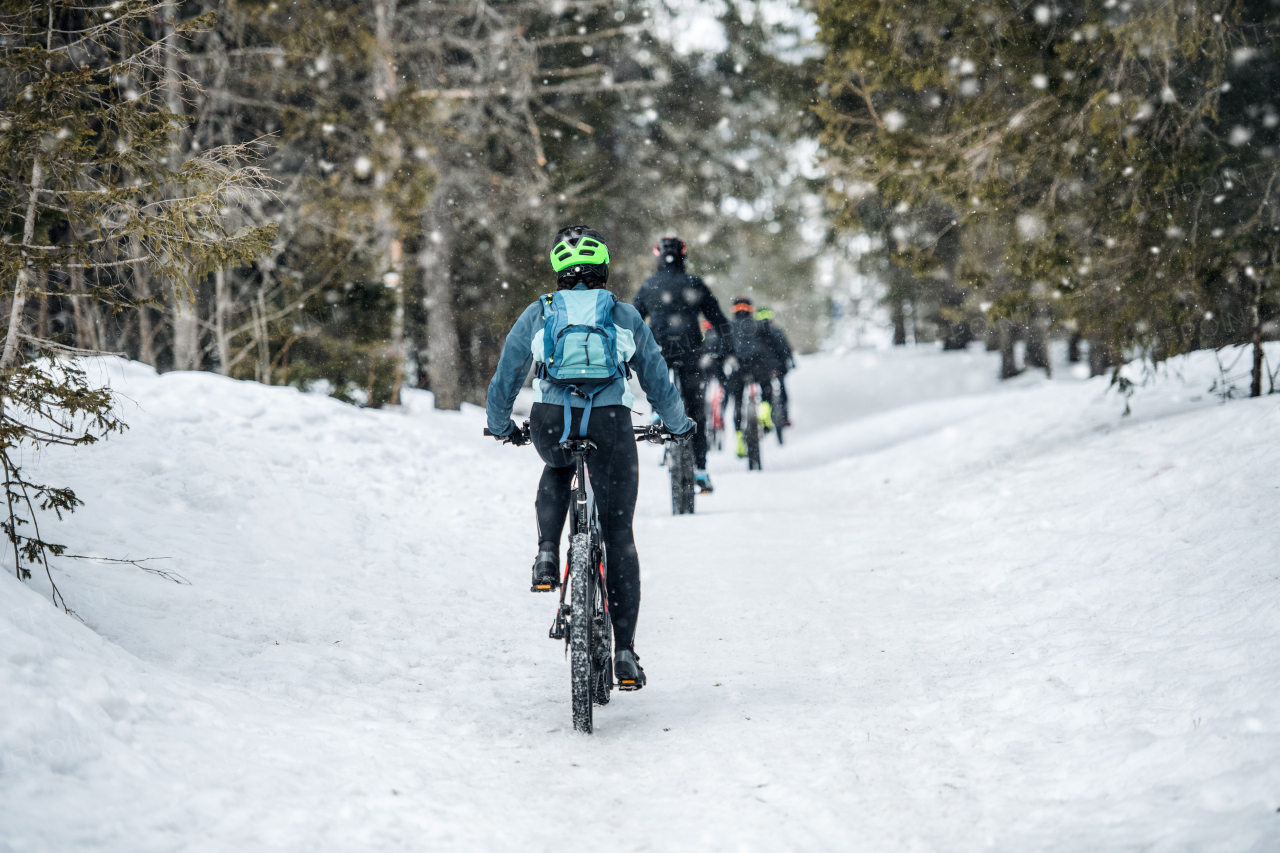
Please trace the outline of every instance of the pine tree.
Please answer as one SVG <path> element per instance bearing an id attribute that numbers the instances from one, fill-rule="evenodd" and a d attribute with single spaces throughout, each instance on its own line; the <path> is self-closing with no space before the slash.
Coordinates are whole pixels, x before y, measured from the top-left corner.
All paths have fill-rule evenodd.
<path id="1" fill-rule="evenodd" d="M 812 250 L 796 230 L 815 212 L 804 209 L 810 182 L 796 175 L 791 148 L 809 124 L 813 63 L 786 62 L 769 53 L 771 31 L 759 13 L 747 24 L 731 11 L 724 18 L 731 48 L 725 54 L 682 56 L 655 36 L 650 6 L 640 0 L 556 4 L 527 0 L 484 6 L 425 0 L 275 3 L 263 0 L 218 3 L 219 21 L 180 67 L 203 82 L 204 90 L 189 107 L 191 144 L 268 139 L 267 169 L 281 181 L 278 199 L 255 212 L 256 222 L 279 222 L 279 240 L 270 259 L 202 284 L 200 311 L 211 316 L 219 370 L 307 387 L 326 382 L 342 398 L 378 406 L 393 398 L 396 369 L 404 364 L 443 408 L 480 401 L 514 315 L 547 286 L 546 244 L 559 225 L 587 219 L 605 230 L 616 249 L 615 284 L 624 294 L 649 272 L 652 241 L 665 229 L 678 229 L 698 243 L 698 266 L 729 288 L 760 286 L 796 312 L 816 313 L 809 283 Z M 189 2 L 184 18 L 215 4 Z M 401 316 L 405 346 L 395 343 Z"/>
<path id="2" fill-rule="evenodd" d="M 826 67 L 825 142 L 844 181 L 874 192 L 898 208 L 939 200 L 953 208 L 965 241 L 963 264 L 991 320 L 1043 323 L 1046 310 L 1090 338 L 1098 355 L 1137 353 L 1156 361 L 1198 346 L 1260 341 L 1275 301 L 1276 200 L 1267 188 L 1275 170 L 1275 65 L 1268 39 L 1276 14 L 1267 4 L 1223 2 L 1193 5 L 1098 2 L 1040 4 L 1017 8 L 986 2 L 914 4 L 908 14 L 885 3 L 839 1 L 822 6 L 823 39 L 830 48 Z M 995 269 L 983 269 L 983 240 L 1007 246 Z M 1232 319 L 1205 326 L 1224 310 Z M 857 227 L 854 207 L 845 224 Z"/>
<path id="3" fill-rule="evenodd" d="M 40 534 L 38 511 L 70 512 L 80 503 L 71 489 L 27 481 L 16 461 L 21 446 L 86 445 L 124 429 L 108 390 L 93 387 L 84 369 L 72 357 L 86 351 L 50 338 L 43 327 L 28 328 L 29 310 L 49 299 L 91 299 L 95 309 L 114 312 L 137 304 L 129 279 L 141 263 L 181 291 L 191 273 L 250 261 L 268 248 L 272 227 L 230 231 L 224 221 L 228 209 L 238 205 L 246 193 L 263 192 L 265 180 L 254 168 L 235 165 L 244 152 L 233 145 L 172 165 L 173 139 L 183 121 L 165 102 L 175 84 L 167 60 L 181 50 L 180 39 L 211 22 L 205 18 L 158 30 L 155 24 L 171 18 L 172 4 L 142 0 L 109 3 L 8 0 L 0 8 L 0 200 L 3 207 L 0 273 L 10 308 L 0 366 L 0 459 L 5 467 L 7 510 L 2 526 L 12 544 L 18 577 L 29 577 L 31 564 L 48 568 L 48 557 L 64 550 Z"/>

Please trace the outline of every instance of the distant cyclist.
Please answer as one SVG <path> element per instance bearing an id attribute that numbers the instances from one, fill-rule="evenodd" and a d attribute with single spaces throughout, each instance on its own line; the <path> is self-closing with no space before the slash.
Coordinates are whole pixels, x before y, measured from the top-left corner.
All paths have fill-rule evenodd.
<path id="1" fill-rule="evenodd" d="M 546 331 L 557 323 L 606 329 L 617 339 L 612 361 L 633 369 L 645 394 L 671 433 L 687 434 L 692 428 L 655 339 L 637 311 L 606 290 L 610 257 L 602 235 L 582 225 L 562 229 L 554 238 L 551 259 L 561 297 L 546 295 L 527 307 L 507 337 L 499 363 L 488 389 L 487 410 L 488 428 L 497 438 L 526 439 L 510 418 L 514 401 L 533 363 L 538 362 L 528 437 L 545 463 L 537 496 L 538 554 L 533 566 L 532 589 L 536 592 L 555 590 L 559 585 L 559 546 L 571 498 L 574 462 L 559 443 L 570 437 L 588 437 L 596 444 L 587 461 L 606 547 L 609 608 L 615 633 L 614 675 L 642 687 L 645 679 L 634 652 L 634 637 L 640 601 L 640 573 L 632 526 L 638 487 L 638 458 L 631 420 L 632 396 L 621 367 L 615 377 L 593 385 L 566 385 L 562 379 L 548 379 Z M 583 351 L 598 345 L 599 336 L 584 335 Z M 566 316 L 557 316 L 552 306 L 558 301 Z M 610 357 L 603 351 L 595 352 L 595 363 Z"/>
<path id="2" fill-rule="evenodd" d="M 782 327 L 776 323 L 774 313 L 771 309 L 761 306 L 755 311 L 754 317 L 762 325 L 766 337 L 769 341 L 774 364 L 774 374 L 778 381 L 777 409 L 783 418 L 781 426 L 790 427 L 789 411 L 787 390 L 785 384 L 785 376 L 795 366 L 794 351 Z"/>
<path id="3" fill-rule="evenodd" d="M 746 457 L 747 449 L 743 425 L 743 402 L 746 385 L 752 381 L 759 383 L 761 396 L 759 415 L 761 426 L 766 430 L 772 429 L 772 380 L 776 358 L 773 344 L 764 327 L 754 316 L 754 307 L 751 298 L 740 296 L 733 300 L 733 318 L 730 325 L 730 337 L 736 362 L 733 370 L 728 373 L 727 393 L 734 401 L 734 424 L 738 458 Z"/>
<path id="4" fill-rule="evenodd" d="M 730 351 L 728 341 L 709 321 L 704 319 L 701 323 L 701 328 L 703 335 L 703 343 L 699 362 L 705 381 L 716 379 L 723 387 L 725 383 L 724 364 Z"/>
<path id="5" fill-rule="evenodd" d="M 727 340 L 729 325 L 715 297 L 702 279 L 685 271 L 687 248 L 684 242 L 674 237 L 664 237 L 654 247 L 658 270 L 654 275 L 644 281 L 634 300 L 634 305 L 647 321 L 667 363 L 679 376 L 686 413 L 698 424 L 693 440 L 697 485 L 702 492 L 711 492 L 713 487 L 706 469 L 707 445 L 704 398 L 706 379 L 700 364 L 703 340 L 699 324 L 699 315 L 705 316 L 722 340 Z"/>

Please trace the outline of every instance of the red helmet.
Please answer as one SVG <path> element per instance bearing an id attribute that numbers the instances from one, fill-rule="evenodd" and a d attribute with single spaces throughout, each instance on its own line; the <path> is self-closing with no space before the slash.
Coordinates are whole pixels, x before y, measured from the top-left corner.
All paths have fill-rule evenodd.
<path id="1" fill-rule="evenodd" d="M 671 262 L 678 259 L 683 261 L 687 254 L 687 246 L 683 241 L 675 237 L 662 237 L 654 246 L 653 250 L 655 257 L 662 258 L 665 256 L 671 257 Z"/>

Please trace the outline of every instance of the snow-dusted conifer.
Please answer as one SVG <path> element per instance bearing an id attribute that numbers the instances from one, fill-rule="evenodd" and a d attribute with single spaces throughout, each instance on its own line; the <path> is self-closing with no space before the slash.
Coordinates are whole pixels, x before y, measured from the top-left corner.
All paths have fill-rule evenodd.
<path id="1" fill-rule="evenodd" d="M 821 105 L 834 176 L 873 189 L 884 206 L 907 213 L 925 203 L 946 203 L 965 237 L 961 267 L 988 318 L 1036 325 L 1047 310 L 1091 339 L 1097 355 L 1140 353 L 1156 360 L 1197 347 L 1262 339 L 1276 304 L 1276 60 L 1260 43 L 1276 14 L 1259 4 L 1059 3 L 1012 7 L 997 3 L 932 2 L 902 7 L 858 0 L 828 0 L 821 8 L 828 94 Z M 857 208 L 847 204 L 847 223 L 859 228 Z"/>
<path id="2" fill-rule="evenodd" d="M 248 193 L 262 191 L 264 180 L 254 169 L 235 165 L 242 151 L 234 146 L 169 164 L 173 134 L 182 121 L 165 103 L 166 59 L 181 49 L 180 38 L 210 22 L 201 18 L 157 32 L 157 24 L 171 16 L 172 3 L 129 0 L 119 2 L 7 0 L 0 7 L 0 198 L 3 241 L 0 245 L 0 292 L 9 304 L 0 363 L 0 457 L 5 467 L 7 508 L 2 525 L 14 549 L 15 569 L 20 578 L 61 550 L 39 533 L 37 510 L 72 511 L 78 502 L 72 490 L 28 482 L 18 466 L 16 450 L 23 445 L 88 444 L 123 428 L 108 390 L 92 388 L 84 371 L 70 358 L 85 352 L 28 325 L 29 311 L 50 299 L 90 299 L 107 315 L 135 303 L 129 284 L 138 264 L 183 289 L 190 274 L 251 260 L 269 247 L 272 227 L 231 231 L 224 224 L 225 213 Z"/>

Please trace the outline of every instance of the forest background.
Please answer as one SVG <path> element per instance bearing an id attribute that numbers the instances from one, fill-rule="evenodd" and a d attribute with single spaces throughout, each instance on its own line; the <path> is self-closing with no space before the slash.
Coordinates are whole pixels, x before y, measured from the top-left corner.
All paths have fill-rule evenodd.
<path id="1" fill-rule="evenodd" d="M 783 5 L 722 6 L 687 18 L 658 4 L 625 0 L 517 0 L 497 3 L 376 0 L 357 2 L 200 1 L 177 3 L 46 3 L 55 30 L 70 32 L 131 8 L 146 13 L 139 36 L 161 47 L 165 58 L 122 87 L 121 99 L 149 92 L 174 123 L 169 156 L 178 168 L 212 150 L 235 151 L 239 164 L 256 168 L 264 182 L 224 210 L 228 230 L 271 226 L 271 248 L 252 261 L 157 271 L 152 264 L 134 264 L 109 305 L 96 298 L 81 276 L 39 271 L 47 296 L 28 305 L 20 321 L 38 337 L 88 350 L 121 352 L 161 369 L 209 369 L 235 377 L 326 391 L 347 401 L 376 406 L 397 402 L 403 383 L 429 388 L 442 409 L 482 401 L 506 331 L 523 308 L 553 285 L 546 253 L 558 227 L 587 222 L 607 235 L 614 260 L 610 285 L 627 299 L 653 268 L 652 244 L 663 234 L 681 234 L 690 244 L 691 266 L 725 299 L 744 291 L 771 305 L 805 347 L 812 347 L 828 309 L 813 283 L 822 230 L 800 233 L 822 219 L 811 160 L 819 124 L 813 112 L 817 52 L 800 31 L 809 19 Z M 20 244 L 26 169 L 14 171 L 6 242 Z"/>
<path id="2" fill-rule="evenodd" d="M 5 296 L 13 298 L 20 269 L 39 293 L 8 313 L 29 357 L 44 352 L 34 341 L 81 350 L 121 352 L 163 370 L 194 369 L 322 391 L 365 406 L 395 403 L 405 383 L 431 389 L 440 408 L 481 401 L 509 323 L 548 283 L 546 245 L 558 226 L 585 221 L 611 240 L 614 288 L 627 298 L 652 269 L 651 244 L 664 233 L 688 239 L 692 264 L 723 300 L 743 291 L 770 305 L 803 351 L 853 322 L 855 344 L 882 318 L 898 343 L 939 340 L 954 349 L 980 339 L 1004 354 L 1003 375 L 1049 366 L 1047 339 L 1061 334 L 1098 374 L 1137 354 L 1156 362 L 1180 351 L 1274 338 L 1277 306 L 1277 5 L 1272 2 L 924 2 L 909 4 L 846 0 L 666 4 L 636 0 L 513 0 L 494 3 L 427 0 L 112 2 L 7 2 L 3 46 L 10 61 L 45 38 L 47 74 L 89 67 L 59 47 L 96 39 L 98 67 L 135 50 L 149 55 L 103 87 L 102 104 L 131 104 L 167 126 L 164 150 L 148 162 L 170 170 L 152 196 L 177 198 L 175 178 L 215 159 L 237 177 L 185 245 L 158 250 L 139 219 L 132 259 L 90 258 L 89 227 L 53 210 L 29 217 L 32 157 L 85 157 L 54 127 L 16 121 L 41 75 L 38 67 L 5 82 Z M 1274 389 L 1275 371 L 1257 347 L 1252 393 Z M 241 241 L 235 251 L 197 251 L 198 231 Z M 128 39 L 91 34 L 123 18 L 134 22 Z"/>

